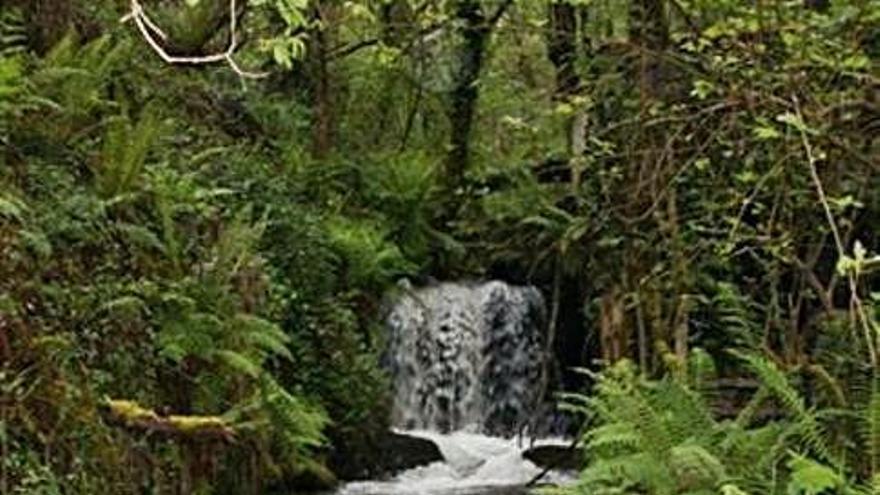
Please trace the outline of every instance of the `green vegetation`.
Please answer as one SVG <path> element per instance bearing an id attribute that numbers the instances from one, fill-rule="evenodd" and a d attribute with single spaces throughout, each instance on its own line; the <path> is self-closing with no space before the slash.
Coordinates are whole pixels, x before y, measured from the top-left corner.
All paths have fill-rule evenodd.
<path id="1" fill-rule="evenodd" d="M 598 378 L 594 397 L 571 395 L 570 407 L 591 417 L 591 425 L 583 439 L 589 462 L 576 488 L 559 490 L 563 493 L 614 494 L 627 493 L 676 494 L 732 494 L 757 493 L 818 494 L 822 493 L 871 494 L 878 490 L 876 447 L 878 443 L 880 392 L 875 384 L 854 394 L 846 405 L 835 407 L 809 404 L 795 382 L 773 362 L 753 354 L 742 356 L 746 368 L 759 379 L 760 387 L 746 406 L 730 419 L 716 420 L 709 402 L 715 391 L 710 385 L 713 372 L 710 360 L 702 353 L 691 361 L 688 374 L 673 372 L 656 381 L 637 375 L 631 362 L 623 359 Z M 756 416 L 763 406 L 773 406 L 781 417 L 768 421 Z"/>
<path id="2" fill-rule="evenodd" d="M 591 368 L 592 378 L 564 371 L 561 380 L 567 388 L 593 387 L 568 401 L 587 416 L 583 439 L 588 448 L 581 484 L 566 491 L 588 494 L 761 494 L 880 493 L 880 334 L 876 277 L 880 207 L 880 3 L 869 0 L 271 0 L 152 0 L 128 1 L 10 0 L 0 5 L 0 493 L 284 493 L 368 470 L 389 419 L 387 380 L 380 369 L 382 299 L 402 276 L 420 280 L 493 276 L 541 287 L 550 302 L 549 342 L 562 369 Z M 727 381 L 754 385 L 730 399 L 717 386 Z"/>

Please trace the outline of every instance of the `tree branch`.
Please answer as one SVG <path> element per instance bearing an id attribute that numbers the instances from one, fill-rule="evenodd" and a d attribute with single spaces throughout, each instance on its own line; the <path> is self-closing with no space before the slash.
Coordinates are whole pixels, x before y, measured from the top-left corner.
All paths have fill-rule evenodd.
<path id="1" fill-rule="evenodd" d="M 138 0 L 130 0 L 130 12 L 122 18 L 120 22 L 134 21 L 142 36 L 155 53 L 159 55 L 166 63 L 176 64 L 202 65 L 225 61 L 235 73 L 244 78 L 259 78 L 266 77 L 268 73 L 255 73 L 243 70 L 232 57 L 238 47 L 237 33 L 238 29 L 238 14 L 236 0 L 230 0 L 229 42 L 225 52 L 202 56 L 177 56 L 169 54 L 161 42 L 167 42 L 167 36 L 147 14 Z"/>
<path id="2" fill-rule="evenodd" d="M 329 55 L 329 59 L 336 59 L 345 57 L 355 53 L 363 49 L 377 45 L 383 40 L 379 37 L 363 40 L 332 49 Z M 424 39 L 435 33 L 443 28 L 445 23 L 435 23 L 420 30 L 407 45 L 403 51 L 407 51 L 412 47 L 420 40 Z"/>
<path id="3" fill-rule="evenodd" d="M 514 0 L 505 0 L 505 2 L 499 6 L 495 13 L 487 19 L 487 23 L 490 28 L 494 26 L 500 19 L 505 13 L 508 8 L 512 5 Z"/>

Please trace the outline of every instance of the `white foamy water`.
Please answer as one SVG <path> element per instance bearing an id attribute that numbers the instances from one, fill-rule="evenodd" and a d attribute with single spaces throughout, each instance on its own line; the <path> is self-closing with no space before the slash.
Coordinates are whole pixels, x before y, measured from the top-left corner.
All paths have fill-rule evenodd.
<path id="1" fill-rule="evenodd" d="M 461 431 L 445 434 L 428 431 L 405 431 L 406 434 L 432 440 L 438 447 L 446 460 L 406 471 L 387 481 L 354 482 L 345 485 L 338 491 L 339 495 L 463 495 L 490 493 L 519 493 L 521 488 L 544 470 L 522 457 L 522 453 L 529 445 L 521 445 L 514 439 L 499 438 Z M 552 483 L 564 483 L 570 478 L 560 473 L 550 472 L 540 481 Z M 540 440 L 533 445 L 548 444 L 567 445 L 565 440 Z"/>

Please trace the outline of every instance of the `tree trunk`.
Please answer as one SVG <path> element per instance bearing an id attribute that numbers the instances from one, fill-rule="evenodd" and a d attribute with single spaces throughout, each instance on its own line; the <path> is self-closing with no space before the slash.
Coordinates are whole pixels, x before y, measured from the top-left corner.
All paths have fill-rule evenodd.
<path id="1" fill-rule="evenodd" d="M 326 157 L 334 148 L 336 123 L 334 83 L 329 60 L 332 43 L 335 6 L 319 3 L 315 6 L 315 18 L 319 21 L 319 25 L 313 29 L 310 39 L 307 63 L 311 89 L 312 105 L 312 148 L 313 156 L 319 159 Z"/>
<path id="2" fill-rule="evenodd" d="M 449 120 L 451 127 L 450 144 L 446 162 L 446 178 L 452 190 L 461 183 L 470 159 L 470 143 L 476 104 L 479 94 L 478 81 L 483 63 L 484 55 L 490 31 L 486 18 L 477 0 L 457 0 L 454 15 L 460 24 L 461 42 L 458 55 L 458 68 L 450 98 Z"/>
<path id="3" fill-rule="evenodd" d="M 577 15 L 576 7 L 567 3 L 553 3 L 549 6 L 548 41 L 548 56 L 554 66 L 556 74 L 556 86 L 554 94 L 557 99 L 564 100 L 570 97 L 577 91 L 580 81 L 574 66 L 577 58 L 576 44 L 577 32 Z"/>
<path id="4" fill-rule="evenodd" d="M 667 48 L 669 40 L 669 30 L 664 0 L 632 0 L 630 7 L 630 37 L 634 45 L 639 48 L 640 60 L 639 80 L 642 94 L 650 98 L 660 95 L 663 87 L 663 67 L 662 52 Z"/>
<path id="5" fill-rule="evenodd" d="M 615 285 L 605 292 L 601 299 L 600 310 L 600 343 L 603 361 L 605 365 L 613 364 L 626 356 L 628 340 L 624 326 L 624 310 L 618 287 Z"/>
<path id="6" fill-rule="evenodd" d="M 567 3 L 552 3 L 549 8 L 548 17 L 547 44 L 548 56 L 555 69 L 556 83 L 554 98 L 562 102 L 570 102 L 580 88 L 580 78 L 576 70 L 578 40 L 577 35 L 578 11 L 576 7 Z M 584 108 L 574 108 L 574 114 L 566 121 L 568 147 L 571 157 L 572 178 L 571 183 L 574 193 L 578 189 L 582 170 L 588 117 Z"/>

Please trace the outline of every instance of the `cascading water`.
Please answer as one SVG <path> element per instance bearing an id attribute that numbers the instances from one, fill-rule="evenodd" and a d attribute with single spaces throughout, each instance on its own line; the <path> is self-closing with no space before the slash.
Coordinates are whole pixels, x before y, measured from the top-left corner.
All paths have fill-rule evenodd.
<path id="1" fill-rule="evenodd" d="M 534 287 L 518 287 L 494 281 L 481 283 L 444 283 L 414 290 L 405 285 L 387 320 L 389 338 L 386 364 L 393 378 L 394 397 L 393 422 L 398 430 L 433 441 L 443 454 L 445 461 L 406 471 L 390 481 L 350 483 L 342 489 L 343 494 L 397 495 L 495 493 L 518 493 L 518 489 L 542 471 L 522 456 L 522 444 L 514 437 L 535 422 L 542 404 L 544 360 L 541 337 L 544 324 L 544 299 Z"/>
<path id="2" fill-rule="evenodd" d="M 470 285 L 446 283 L 405 293 L 387 319 L 390 336 L 388 360 L 395 392 L 394 421 L 396 427 L 446 432 L 466 429 L 473 432 L 510 436 L 528 421 L 538 406 L 542 365 L 541 331 L 544 319 L 544 301 L 539 291 L 531 287 L 514 287 L 498 281 Z"/>

